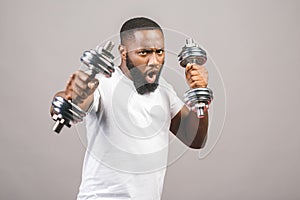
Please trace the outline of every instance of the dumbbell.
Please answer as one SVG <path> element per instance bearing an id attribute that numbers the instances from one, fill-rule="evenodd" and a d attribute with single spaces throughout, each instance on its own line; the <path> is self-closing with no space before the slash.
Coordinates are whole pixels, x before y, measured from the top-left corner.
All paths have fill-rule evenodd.
<path id="1" fill-rule="evenodd" d="M 113 61 L 114 57 L 111 52 L 114 47 L 113 42 L 109 41 L 103 47 L 95 48 L 98 50 L 93 50 L 85 51 L 80 59 L 80 61 L 90 69 L 91 73 L 87 81 L 87 82 L 91 80 L 99 73 L 103 74 L 107 77 L 111 77 L 114 70 L 114 65 Z M 64 126 L 71 127 L 71 122 L 76 123 L 81 122 L 87 113 L 81 109 L 78 105 L 79 99 L 67 100 L 57 95 L 52 102 L 53 109 L 54 113 L 52 117 L 55 122 L 53 129 L 56 133 L 60 133 L 60 132 Z"/>
<path id="2" fill-rule="evenodd" d="M 187 106 L 191 109 L 196 111 L 197 113 L 197 117 L 199 118 L 203 118 L 205 114 L 204 115 L 204 111 L 208 109 L 211 102 L 213 98 L 213 93 L 211 89 L 207 88 L 194 88 L 196 89 L 191 89 L 185 92 L 184 95 L 184 101 Z M 200 65 L 202 65 L 206 63 L 207 59 L 207 55 L 205 51 L 199 47 L 199 45 L 194 42 L 192 38 L 188 38 L 185 45 L 182 49 L 178 56 L 178 60 L 180 65 L 185 68 L 189 62 L 190 64 L 194 63 Z"/>

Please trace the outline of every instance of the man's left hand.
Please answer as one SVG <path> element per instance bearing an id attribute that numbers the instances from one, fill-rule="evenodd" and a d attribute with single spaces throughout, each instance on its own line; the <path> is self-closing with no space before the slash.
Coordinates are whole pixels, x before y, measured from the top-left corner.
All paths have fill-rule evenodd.
<path id="1" fill-rule="evenodd" d="M 202 66 L 192 63 L 194 64 L 187 64 L 185 71 L 186 79 L 191 89 L 192 88 L 206 88 L 208 84 L 208 72 L 204 66 Z"/>

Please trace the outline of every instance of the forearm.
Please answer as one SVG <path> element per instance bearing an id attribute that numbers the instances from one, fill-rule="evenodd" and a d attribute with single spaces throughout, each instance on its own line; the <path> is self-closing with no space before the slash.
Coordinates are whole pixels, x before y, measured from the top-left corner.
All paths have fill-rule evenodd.
<path id="1" fill-rule="evenodd" d="M 183 106 L 183 107 L 171 121 L 170 130 L 174 135 L 186 145 L 191 148 L 199 149 L 203 147 L 204 147 L 207 135 L 208 125 L 208 113 L 206 110 L 204 118 L 198 118 L 195 112 L 191 111 L 185 106 Z"/>
<path id="2" fill-rule="evenodd" d="M 205 116 L 202 118 L 198 118 L 195 112 L 191 111 L 190 111 L 186 117 L 182 119 L 183 123 L 183 131 L 185 136 L 186 142 L 187 143 L 189 147 L 197 149 L 203 148 L 205 144 L 207 136 L 208 128 L 208 123 L 209 119 L 207 110 L 206 112 L 205 110 Z"/>

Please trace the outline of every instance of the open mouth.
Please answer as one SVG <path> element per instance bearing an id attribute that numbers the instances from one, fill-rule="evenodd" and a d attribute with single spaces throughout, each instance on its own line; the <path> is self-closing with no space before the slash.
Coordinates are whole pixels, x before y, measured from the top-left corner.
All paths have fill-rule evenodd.
<path id="1" fill-rule="evenodd" d="M 149 83 L 154 83 L 157 77 L 158 71 L 156 70 L 153 70 L 146 72 L 145 80 Z"/>

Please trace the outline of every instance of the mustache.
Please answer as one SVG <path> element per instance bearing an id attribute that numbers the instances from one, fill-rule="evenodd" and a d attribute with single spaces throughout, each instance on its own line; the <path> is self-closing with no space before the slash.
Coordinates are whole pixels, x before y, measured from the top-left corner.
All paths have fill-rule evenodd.
<path id="1" fill-rule="evenodd" d="M 159 71 L 160 66 L 150 66 L 152 67 L 144 72 L 144 76 L 148 75 L 150 73 L 154 73 L 152 72 L 156 73 L 160 72 Z"/>

